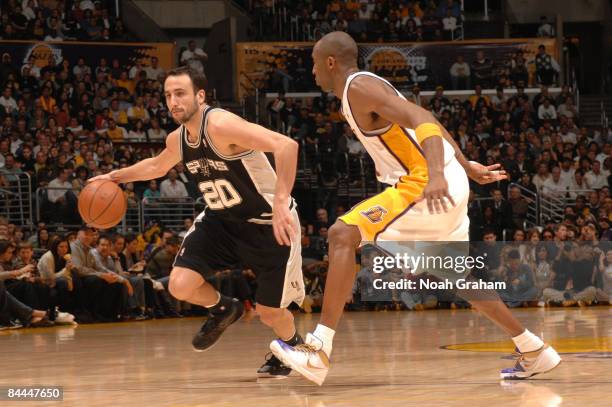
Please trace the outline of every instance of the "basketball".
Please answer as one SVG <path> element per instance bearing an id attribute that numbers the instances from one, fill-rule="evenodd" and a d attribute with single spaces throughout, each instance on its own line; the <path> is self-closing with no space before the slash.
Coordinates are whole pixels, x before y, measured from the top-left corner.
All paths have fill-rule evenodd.
<path id="1" fill-rule="evenodd" d="M 84 222 L 93 227 L 101 229 L 108 229 L 118 224 L 125 215 L 127 208 L 127 203 L 124 195 L 120 187 L 112 181 L 101 180 L 89 183 L 80 193 L 78 201 L 78 210 Z"/>

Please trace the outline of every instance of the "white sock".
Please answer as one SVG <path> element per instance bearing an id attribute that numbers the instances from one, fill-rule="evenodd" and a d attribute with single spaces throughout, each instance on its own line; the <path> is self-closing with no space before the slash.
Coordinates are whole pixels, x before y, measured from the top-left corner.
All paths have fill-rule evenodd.
<path id="1" fill-rule="evenodd" d="M 523 333 L 517 336 L 512 338 L 513 341 L 521 353 L 535 351 L 541 348 L 545 343 L 537 336 L 526 329 Z"/>
<path id="2" fill-rule="evenodd" d="M 315 336 L 322 341 L 323 345 L 322 349 L 329 358 L 331 355 L 333 338 L 336 331 L 321 324 L 318 324 L 313 334 Z"/>

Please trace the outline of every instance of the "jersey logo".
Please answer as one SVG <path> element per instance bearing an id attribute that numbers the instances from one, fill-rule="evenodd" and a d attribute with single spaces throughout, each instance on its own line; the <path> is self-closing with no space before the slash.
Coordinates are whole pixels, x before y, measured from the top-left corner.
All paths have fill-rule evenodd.
<path id="1" fill-rule="evenodd" d="M 229 171 L 229 170 L 225 162 L 221 161 L 216 161 L 208 159 L 201 159 L 197 160 L 193 160 L 186 163 L 186 166 L 189 172 L 194 175 L 200 173 L 205 177 L 210 176 L 210 169 L 212 168 L 218 171 Z"/>
<path id="2" fill-rule="evenodd" d="M 384 216 L 384 215 L 389 212 L 384 208 L 381 206 L 377 205 L 377 206 L 372 207 L 365 211 L 361 211 L 360 213 L 367 218 L 370 222 L 374 223 L 378 223 L 382 221 Z"/>

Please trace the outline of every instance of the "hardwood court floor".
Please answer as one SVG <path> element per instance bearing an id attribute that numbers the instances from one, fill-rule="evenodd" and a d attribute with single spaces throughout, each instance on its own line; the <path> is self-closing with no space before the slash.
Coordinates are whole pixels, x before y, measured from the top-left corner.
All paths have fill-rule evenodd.
<path id="1" fill-rule="evenodd" d="M 516 314 L 533 331 L 541 334 L 563 354 L 564 362 L 554 371 L 530 381 L 499 383 L 498 370 L 514 363 L 507 358 L 513 346 L 502 332 L 477 313 L 467 310 L 447 311 L 346 313 L 336 338 L 331 371 L 324 386 L 318 387 L 295 374 L 284 380 L 256 379 L 255 372 L 262 362 L 272 335 L 257 319 L 244 319 L 230 329 L 214 348 L 204 353 L 193 352 L 190 346 L 191 336 L 200 326 L 200 318 L 165 320 L 123 324 L 106 324 L 24 330 L 0 333 L 0 386 L 31 385 L 64 385 L 64 406 L 290 406 L 313 407 L 336 406 L 517 406 L 610 406 L 612 390 L 612 307 L 594 307 L 585 309 L 517 309 Z M 309 330 L 319 320 L 316 315 L 297 315 L 296 321 L 301 332 Z M 19 402 L 17 406 L 53 404 Z"/>

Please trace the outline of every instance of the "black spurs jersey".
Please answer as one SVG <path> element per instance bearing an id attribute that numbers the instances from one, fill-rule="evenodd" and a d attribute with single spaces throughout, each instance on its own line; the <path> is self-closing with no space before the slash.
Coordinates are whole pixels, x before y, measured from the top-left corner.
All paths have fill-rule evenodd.
<path id="1" fill-rule="evenodd" d="M 203 111 L 200 132 L 197 143 L 193 144 L 188 141 L 186 126 L 181 126 L 180 133 L 181 156 L 187 171 L 201 192 L 206 206 L 206 216 L 217 216 L 232 220 L 240 220 L 263 224 L 272 224 L 272 209 L 277 179 L 275 171 L 270 161 L 264 152 L 252 150 L 231 156 L 226 156 L 218 152 L 207 133 L 207 125 L 209 113 L 214 110 L 223 110 L 209 107 Z M 292 197 L 289 206 L 294 206 Z"/>

